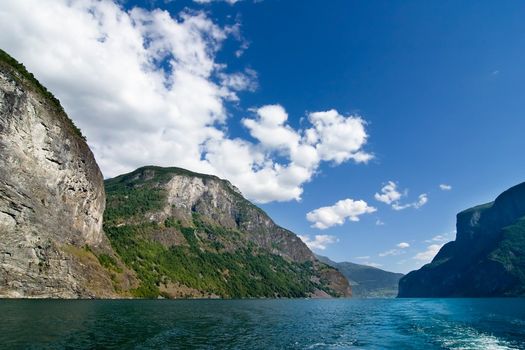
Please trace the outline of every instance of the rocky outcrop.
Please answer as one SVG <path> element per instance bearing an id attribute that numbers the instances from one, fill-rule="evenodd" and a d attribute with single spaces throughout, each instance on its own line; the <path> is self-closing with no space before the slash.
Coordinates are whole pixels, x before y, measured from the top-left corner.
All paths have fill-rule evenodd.
<path id="1" fill-rule="evenodd" d="M 419 270 L 410 273 L 399 282 L 399 297 L 486 297 L 509 296 L 525 296 L 525 182 L 507 190 L 497 197 L 495 201 L 466 210 L 457 215 L 457 233 L 456 240 L 443 246 L 431 263 L 424 266 Z"/>
<path id="2" fill-rule="evenodd" d="M 0 52 L 0 297 L 49 297 L 66 298 L 89 297 L 109 297 L 114 295 L 113 284 L 108 273 L 102 268 L 91 249 L 109 250 L 102 226 L 105 197 L 102 175 L 89 148 L 81 134 L 64 112 L 58 101 L 22 66 L 4 52 Z"/>
<path id="3" fill-rule="evenodd" d="M 352 295 L 347 279 L 336 270 L 318 261 L 315 256 L 295 234 L 275 224 L 266 213 L 244 198 L 239 191 L 227 181 L 214 176 L 195 173 L 179 168 L 165 168 L 149 166 L 106 181 L 106 189 L 108 196 L 108 208 L 106 214 L 107 225 L 110 233 L 112 228 L 137 227 L 146 223 L 154 223 L 158 225 L 148 233 L 147 237 L 168 247 L 179 247 L 191 244 L 195 232 L 198 250 L 221 254 L 224 253 L 233 254 L 237 252 L 252 249 L 254 257 L 266 254 L 280 257 L 285 262 L 296 264 L 298 271 L 287 275 L 311 274 L 311 280 L 315 288 L 329 290 L 332 295 L 345 296 Z M 123 211 L 122 203 L 128 204 L 128 209 Z M 312 291 L 311 295 L 326 295 Z M 190 236 L 182 234 L 190 229 Z M 145 232 L 142 227 L 139 232 Z"/>
<path id="4" fill-rule="evenodd" d="M 202 220 L 210 224 L 241 231 L 247 233 L 246 237 L 257 246 L 294 261 L 301 262 L 308 261 L 315 261 L 315 257 L 305 244 L 293 233 L 275 224 L 266 213 L 242 197 L 240 191 L 227 181 L 216 177 L 203 175 L 197 176 L 188 174 L 174 173 L 172 178 L 165 186 L 167 193 L 167 198 L 163 212 L 156 215 L 155 220 L 163 221 L 168 217 L 173 217 L 185 223 L 192 222 L 195 213 L 199 214 Z M 156 168 L 143 168 L 139 176 L 152 176 Z"/>

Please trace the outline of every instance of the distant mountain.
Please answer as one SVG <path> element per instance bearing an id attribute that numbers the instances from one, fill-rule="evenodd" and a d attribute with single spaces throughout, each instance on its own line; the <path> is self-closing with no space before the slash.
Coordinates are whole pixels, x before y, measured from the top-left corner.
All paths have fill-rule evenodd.
<path id="1" fill-rule="evenodd" d="M 318 259 L 326 264 L 336 268 L 348 279 L 352 287 L 353 296 L 365 298 L 384 297 L 395 297 L 398 292 L 398 282 L 404 275 L 400 273 L 395 273 L 382 270 L 374 267 L 348 262 L 343 262 L 337 263 L 324 256 L 317 255 Z"/>
<path id="2" fill-rule="evenodd" d="M 399 283 L 399 297 L 480 297 L 525 296 L 525 182 L 509 189 L 498 196 L 495 201 L 466 210 L 457 215 L 457 233 L 456 240 L 445 244 L 432 261 L 418 270 L 408 273 Z"/>
<path id="3" fill-rule="evenodd" d="M 170 298 L 191 297 L 222 297 L 229 298 L 260 297 L 334 297 L 351 295 L 351 289 L 345 277 L 335 269 L 320 262 L 302 241 L 293 233 L 275 224 L 265 212 L 244 198 L 232 184 L 215 176 L 195 173 L 184 169 L 148 166 L 105 181 L 107 203 L 104 215 L 104 227 L 113 247 L 128 267 L 134 271 L 141 282 L 139 287 L 133 291 L 134 296 L 151 297 L 165 296 Z"/>

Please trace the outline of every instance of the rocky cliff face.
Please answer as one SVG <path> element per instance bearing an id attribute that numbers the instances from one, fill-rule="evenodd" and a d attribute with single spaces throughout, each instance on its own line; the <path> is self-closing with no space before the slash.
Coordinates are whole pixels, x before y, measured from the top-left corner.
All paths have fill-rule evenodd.
<path id="1" fill-rule="evenodd" d="M 197 291 L 194 296 L 218 295 L 228 297 L 265 296 L 349 296 L 351 292 L 347 281 L 338 271 L 319 262 L 303 242 L 293 233 L 275 224 L 262 210 L 243 198 L 239 191 L 228 182 L 213 176 L 194 173 L 178 168 L 145 167 L 105 182 L 108 196 L 108 208 L 106 214 L 106 229 L 115 248 L 125 255 L 123 245 L 129 246 L 133 242 L 148 245 L 150 249 L 158 249 L 161 256 L 189 269 L 182 271 L 173 271 L 174 267 L 161 264 L 167 270 L 154 276 L 143 276 L 143 280 L 152 278 L 167 283 L 155 283 L 163 289 L 169 289 L 169 284 L 184 285 Z M 142 262 L 135 256 L 128 255 L 126 260 L 130 267 Z M 196 281 L 192 280 L 190 271 L 202 276 Z M 216 261 L 215 267 L 208 268 L 207 261 Z M 155 248 L 151 246 L 153 242 L 163 246 Z M 123 242 L 124 235 L 128 235 L 131 239 Z M 172 287 L 173 296 L 179 296 Z M 157 287 L 151 286 L 150 291 Z"/>
<path id="2" fill-rule="evenodd" d="M 156 220 L 163 221 L 170 216 L 185 223 L 191 223 L 195 214 L 199 214 L 202 221 L 214 225 L 247 233 L 246 237 L 257 246 L 294 261 L 302 262 L 315 260 L 314 256 L 304 243 L 293 233 L 276 225 L 264 212 L 243 198 L 240 192 L 227 181 L 211 176 L 204 176 L 198 177 L 179 174 L 174 174 L 170 181 L 166 185 L 167 199 L 165 204 L 164 211 L 152 216 Z M 146 168 L 139 176 L 154 177 L 155 170 Z"/>
<path id="3" fill-rule="evenodd" d="M 525 295 L 525 182 L 504 192 L 493 202 L 475 207 L 464 211 L 457 215 L 457 236 L 455 241 L 447 243 L 439 252 L 430 264 L 425 265 L 421 269 L 410 273 L 399 282 L 399 297 L 473 297 L 516 296 Z"/>
<path id="4" fill-rule="evenodd" d="M 102 221 L 105 204 L 105 195 L 102 175 L 88 146 L 79 131 L 67 117 L 57 100 L 20 65 L 4 52 L 0 52 L 0 297 L 54 297 L 69 298 L 98 296 L 105 297 L 114 295 L 112 280 L 88 247 L 108 247 L 102 228 Z"/>

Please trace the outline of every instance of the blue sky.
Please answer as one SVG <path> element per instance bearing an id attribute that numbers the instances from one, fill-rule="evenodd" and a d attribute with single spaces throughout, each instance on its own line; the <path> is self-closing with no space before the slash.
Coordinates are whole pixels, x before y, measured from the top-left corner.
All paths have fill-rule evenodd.
<path id="1" fill-rule="evenodd" d="M 224 114 L 225 122 L 218 127 L 231 139 L 241 139 L 258 146 L 258 140 L 242 120 L 258 114 L 254 109 L 269 105 L 281 105 L 288 115 L 287 126 L 298 133 L 309 127 L 308 116 L 313 112 L 336 110 L 342 118 L 360 115 L 368 136 L 359 149 L 374 156 L 370 161 L 358 163 L 349 158 L 339 164 L 326 160 L 311 168 L 310 179 L 293 185 L 302 190 L 300 200 L 288 199 L 269 200 L 277 195 L 253 191 L 252 199 L 263 198 L 261 206 L 281 225 L 313 240 L 317 234 L 329 236 L 325 249 L 315 250 L 335 260 L 372 264 L 391 271 L 408 272 L 428 261 L 441 244 L 454 238 L 455 214 L 465 208 L 492 200 L 505 189 L 524 180 L 525 166 L 519 151 L 525 148 L 525 100 L 522 95 L 525 90 L 525 4 L 515 1 L 311 1 L 307 2 L 276 0 L 198 3 L 191 1 L 151 1 L 121 1 L 117 11 L 129 12 L 136 6 L 150 12 L 160 7 L 176 19 L 182 11 L 189 17 L 201 14 L 206 18 L 206 29 L 198 29 L 205 35 L 217 35 L 212 43 L 201 38 L 206 49 L 218 44 L 208 60 L 200 61 L 191 69 L 211 62 L 224 65 L 223 74 L 243 73 L 243 88 L 229 87 L 235 98 L 205 99 L 208 113 Z M 69 95 L 72 88 L 71 76 L 81 75 L 60 50 L 49 44 L 46 49 L 69 75 L 62 78 L 42 63 L 34 58 L 39 47 L 28 48 L 13 33 L 1 36 L 0 44 L 24 62 L 61 99 L 69 113 L 85 132 L 103 169 L 121 172 L 150 159 L 157 164 L 186 166 L 200 171 L 206 168 L 185 158 L 134 157 L 114 151 L 115 146 L 99 141 L 119 136 L 96 128 L 84 111 L 94 107 Z M 376 211 L 357 215 L 358 221 L 349 221 L 321 230 L 306 219 L 307 213 L 348 199 L 364 201 Z M 401 197 L 397 205 L 414 204 L 406 209 L 396 210 L 374 197 L 390 181 L 394 182 Z M 7 34 L 18 23 L 23 23 L 21 5 L 7 1 L 0 9 Z M 46 24 L 23 33 L 27 39 L 49 29 L 49 38 L 59 34 L 48 23 L 44 13 L 32 21 Z M 90 93 L 108 85 L 102 74 L 100 79 L 78 87 L 78 91 Z M 127 110 L 114 116 L 115 125 L 104 118 L 105 131 L 123 123 Z M 279 151 L 273 153 L 271 160 L 285 164 L 290 156 Z M 210 157 L 211 169 L 221 175 L 229 172 Z M 216 82 L 221 79 L 218 73 L 202 74 L 207 81 Z M 242 190 L 244 176 L 232 177 Z M 429 201 L 415 205 L 423 193 Z M 441 190 L 439 184 L 451 185 L 451 190 Z M 111 38 L 113 27 L 108 26 L 106 35 Z M 216 113 L 218 102 L 225 111 Z M 210 29 L 209 22 L 223 29 Z M 221 155 L 215 148 L 210 154 Z M 66 45 L 69 38 L 59 38 Z M 78 33 L 90 27 L 87 23 Z"/>

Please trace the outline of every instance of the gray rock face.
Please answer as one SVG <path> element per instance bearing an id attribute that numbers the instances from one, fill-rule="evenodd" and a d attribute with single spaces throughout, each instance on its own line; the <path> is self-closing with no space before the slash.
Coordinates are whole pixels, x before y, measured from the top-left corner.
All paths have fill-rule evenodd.
<path id="1" fill-rule="evenodd" d="M 182 175 L 175 175 L 166 185 L 168 197 L 165 213 L 189 222 L 194 212 L 199 213 L 202 218 L 213 224 L 232 229 L 236 229 L 248 233 L 247 237 L 258 246 L 266 249 L 274 253 L 298 262 L 314 261 L 315 257 L 304 243 L 293 233 L 275 224 L 268 215 L 245 199 L 235 187 L 228 182 L 212 176 L 204 177 L 190 177 Z"/>
<path id="2" fill-rule="evenodd" d="M 57 103 L 41 92 L 41 86 L 27 78 L 27 72 L 7 61 L 4 55 L 0 63 L 0 297 L 71 297 L 107 296 L 112 293 L 112 284 L 90 251 L 79 248 L 86 245 L 95 247 L 105 244 L 105 238 L 102 228 L 102 218 L 105 205 L 105 196 L 102 175 L 87 144 Z"/>
<path id="3" fill-rule="evenodd" d="M 193 214 L 198 213 L 201 219 L 211 224 L 248 233 L 247 238 L 258 246 L 296 262 L 315 261 L 315 257 L 305 244 L 293 233 L 275 224 L 266 213 L 245 199 L 236 187 L 227 181 L 211 175 L 191 176 L 173 170 L 169 181 L 158 185 L 166 191 L 166 200 L 163 211 L 150 214 L 150 220 L 160 222 L 169 217 L 174 217 L 185 223 L 191 223 Z M 147 167 L 138 170 L 135 181 L 146 181 L 155 177 L 157 167 Z"/>
<path id="4" fill-rule="evenodd" d="M 525 296 L 525 182 L 504 191 L 493 202 L 471 208 L 457 214 L 457 231 L 456 240 L 445 244 L 431 262 L 420 269 L 411 272 L 399 281 L 399 297 L 496 297 Z"/>
<path id="5" fill-rule="evenodd" d="M 239 190 L 227 181 L 214 176 L 196 173 L 180 168 L 167 168 L 148 166 L 106 181 L 106 187 L 108 198 L 107 225 L 118 227 L 125 225 L 139 225 L 144 223 L 144 219 L 162 226 L 166 219 L 180 222 L 181 226 L 192 227 L 196 218 L 210 226 L 239 233 L 238 237 L 222 236 L 221 242 L 226 251 L 233 252 L 240 248 L 251 245 L 257 248 L 296 263 L 311 262 L 314 270 L 328 286 L 342 296 L 351 296 L 351 288 L 346 279 L 339 271 L 320 262 L 310 250 L 294 233 L 279 226 L 262 210 L 243 197 Z M 159 197 L 156 205 L 151 205 L 148 211 L 135 213 L 131 210 L 127 213 L 118 210 L 122 203 L 130 203 L 134 195 L 136 200 L 138 191 L 145 193 L 152 193 L 158 191 Z M 175 229 L 173 232 L 154 235 L 157 241 L 168 246 L 181 244 L 185 239 Z M 204 235 L 198 239 L 206 241 L 210 239 Z M 319 291 L 316 297 L 325 295 Z"/>

